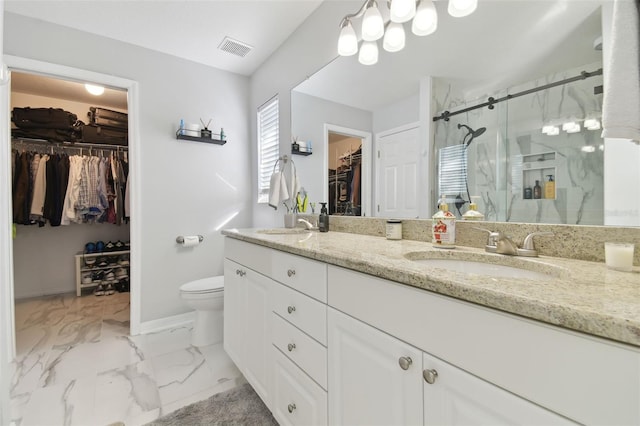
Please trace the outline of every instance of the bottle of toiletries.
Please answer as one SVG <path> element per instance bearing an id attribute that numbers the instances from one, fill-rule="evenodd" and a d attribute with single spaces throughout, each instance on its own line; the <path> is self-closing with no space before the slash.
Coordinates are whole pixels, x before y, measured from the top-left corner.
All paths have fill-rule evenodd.
<path id="1" fill-rule="evenodd" d="M 547 175 L 549 181 L 545 182 L 544 193 L 544 198 L 549 199 L 554 199 L 556 198 L 555 191 L 555 182 L 553 178 L 553 175 Z"/>
<path id="2" fill-rule="evenodd" d="M 225 136 L 224 130 L 225 129 L 221 128 L 220 133 L 220 140 L 224 141 L 226 138 L 226 134 Z"/>
<path id="3" fill-rule="evenodd" d="M 463 220 L 473 220 L 480 221 L 484 220 L 484 215 L 480 212 L 477 209 L 477 204 L 475 200 L 476 200 L 481 197 L 477 196 L 471 196 L 471 202 L 470 202 L 468 211 L 463 214 Z"/>
<path id="4" fill-rule="evenodd" d="M 439 248 L 451 249 L 455 248 L 455 223 L 456 219 L 454 214 L 450 212 L 446 200 L 446 196 L 442 195 L 439 204 L 439 210 L 432 216 L 432 242 L 434 247 Z"/>
<path id="5" fill-rule="evenodd" d="M 540 182 L 541 181 L 537 180 L 535 181 L 535 185 L 533 189 L 533 198 L 536 199 L 541 199 L 542 197 L 542 187 L 540 186 Z"/>
<path id="6" fill-rule="evenodd" d="M 524 189 L 524 193 L 523 198 L 526 199 L 532 199 L 533 197 L 533 191 L 531 187 L 527 187 Z"/>
<path id="7" fill-rule="evenodd" d="M 329 218 L 328 211 L 326 206 L 327 202 L 321 202 L 323 203 L 319 203 L 322 205 L 321 210 L 319 217 L 318 224 L 318 228 L 320 232 L 328 232 L 329 230 Z"/>
<path id="8" fill-rule="evenodd" d="M 184 135 L 185 133 L 184 128 L 185 130 L 184 120 L 182 119 L 180 120 L 179 131 L 179 135 Z"/>
<path id="9" fill-rule="evenodd" d="M 402 220 L 391 219 L 386 221 L 386 238 L 390 240 L 402 240 Z"/>

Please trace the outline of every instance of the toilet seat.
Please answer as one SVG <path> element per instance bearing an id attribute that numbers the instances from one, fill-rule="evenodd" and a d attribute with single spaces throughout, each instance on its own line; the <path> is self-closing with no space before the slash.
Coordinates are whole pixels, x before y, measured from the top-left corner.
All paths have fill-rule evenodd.
<path id="1" fill-rule="evenodd" d="M 217 277 L 210 277 L 197 280 L 189 282 L 180 286 L 180 291 L 184 293 L 195 294 L 202 294 L 220 292 L 224 291 L 224 276 Z"/>

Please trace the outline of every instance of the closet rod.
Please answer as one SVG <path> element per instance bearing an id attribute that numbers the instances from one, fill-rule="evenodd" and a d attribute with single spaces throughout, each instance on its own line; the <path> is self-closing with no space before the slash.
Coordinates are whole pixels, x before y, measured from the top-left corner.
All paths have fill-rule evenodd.
<path id="1" fill-rule="evenodd" d="M 36 139 L 17 137 L 12 137 L 12 141 L 18 142 L 19 143 L 44 145 L 53 147 L 66 148 L 82 149 L 83 148 L 92 148 L 110 150 L 119 150 L 128 151 L 128 146 L 108 144 L 101 144 L 78 142 L 79 143 L 65 142 L 51 142 L 47 140 L 40 139 Z"/>

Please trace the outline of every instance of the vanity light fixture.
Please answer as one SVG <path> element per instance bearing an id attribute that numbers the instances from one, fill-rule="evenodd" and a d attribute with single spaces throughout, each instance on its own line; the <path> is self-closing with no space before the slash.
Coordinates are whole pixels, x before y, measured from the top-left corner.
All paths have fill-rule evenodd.
<path id="1" fill-rule="evenodd" d="M 600 122 L 598 119 L 594 118 L 588 118 L 584 120 L 584 127 L 589 130 L 599 130 L 601 127 Z"/>
<path id="2" fill-rule="evenodd" d="M 581 131 L 581 127 L 579 123 L 573 123 L 573 125 L 572 126 L 568 126 L 565 130 L 564 128 L 564 124 L 563 126 L 563 130 L 570 134 L 575 133 L 577 133 Z"/>
<path id="3" fill-rule="evenodd" d="M 91 94 L 97 96 L 99 96 L 103 94 L 105 90 L 105 88 L 101 86 L 89 84 L 87 82 L 85 85 L 85 89 Z"/>
<path id="4" fill-rule="evenodd" d="M 426 36 L 436 31 L 438 20 L 437 12 L 433 0 L 387 0 L 390 20 L 385 24 L 379 9 L 377 0 L 366 0 L 356 13 L 347 15 L 341 20 L 338 44 L 338 55 L 343 56 L 351 56 L 358 52 L 358 38 L 353 27 L 352 20 L 363 17 L 361 38 L 363 42 L 359 50 L 366 49 L 364 53 L 360 52 L 359 60 L 362 64 L 371 65 L 377 63 L 378 51 L 377 44 L 374 50 L 370 43 L 374 43 L 384 36 L 383 48 L 390 52 L 397 52 L 404 48 L 406 38 L 403 23 L 413 20 L 411 26 L 412 32 L 418 36 Z M 453 17 L 462 17 L 471 14 L 477 7 L 477 0 L 449 0 L 448 11 Z"/>
<path id="5" fill-rule="evenodd" d="M 559 135 L 560 131 L 559 127 L 554 125 L 544 125 L 541 132 L 549 136 L 554 136 Z"/>

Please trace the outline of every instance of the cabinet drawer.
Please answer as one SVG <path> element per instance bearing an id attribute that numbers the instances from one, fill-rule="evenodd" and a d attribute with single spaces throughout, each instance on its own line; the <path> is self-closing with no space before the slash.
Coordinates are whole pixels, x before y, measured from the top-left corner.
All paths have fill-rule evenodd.
<path id="1" fill-rule="evenodd" d="M 254 244 L 234 239 L 230 237 L 225 237 L 225 257 L 267 276 L 270 276 L 272 263 L 271 260 L 271 256 L 272 250 L 268 248 Z"/>
<path id="2" fill-rule="evenodd" d="M 278 316 L 273 314 L 273 344 L 304 371 L 323 388 L 327 390 L 327 349 L 301 331 Z"/>
<path id="3" fill-rule="evenodd" d="M 274 416 L 280 425 L 327 425 L 327 393 L 278 350 L 274 346 L 274 372 L 273 395 L 271 409 Z"/>
<path id="4" fill-rule="evenodd" d="M 301 293 L 291 289 L 283 285 L 275 284 L 273 287 L 274 296 L 272 300 L 273 311 L 321 343 L 326 346 L 327 338 L 326 318 L 327 312 L 326 305 L 315 300 Z"/>
<path id="5" fill-rule="evenodd" d="M 327 299 L 327 268 L 326 264 L 287 253 L 276 251 L 272 251 L 272 278 L 286 285 L 312 297 L 322 302 L 326 303 Z"/>

